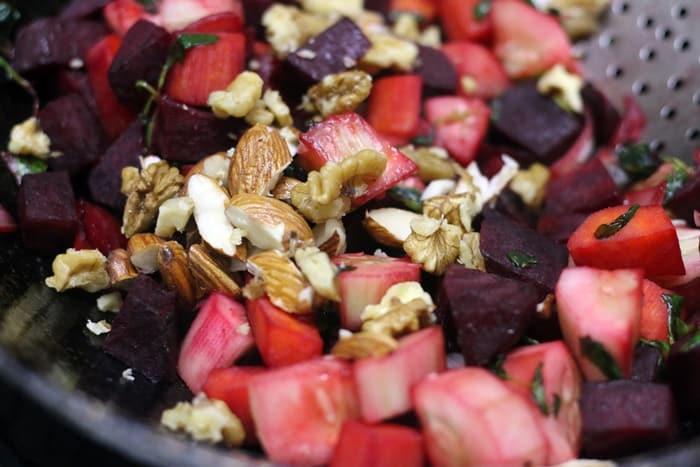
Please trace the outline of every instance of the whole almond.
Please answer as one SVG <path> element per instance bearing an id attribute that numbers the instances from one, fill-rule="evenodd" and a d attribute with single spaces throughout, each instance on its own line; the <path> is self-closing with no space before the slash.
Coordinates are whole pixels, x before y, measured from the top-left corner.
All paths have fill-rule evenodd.
<path id="1" fill-rule="evenodd" d="M 331 219 L 327 221 L 316 225 L 313 229 L 314 241 L 320 250 L 328 254 L 331 258 L 345 253 L 347 243 L 346 238 L 346 233 L 344 225 L 341 220 Z"/>
<path id="2" fill-rule="evenodd" d="M 249 193 L 259 195 L 267 195 L 277 183 L 283 171 L 292 162 L 292 156 L 286 141 L 277 130 L 261 124 L 256 124 L 244 133 L 237 144 L 235 154 L 229 168 L 228 177 L 228 186 L 231 196 L 242 193 Z"/>
<path id="3" fill-rule="evenodd" d="M 228 275 L 219 263 L 209 252 L 205 246 L 197 244 L 190 246 L 188 253 L 188 262 L 192 276 L 197 287 L 197 293 L 198 297 L 202 296 L 214 291 L 218 291 L 223 292 L 233 297 L 237 297 L 241 295 L 241 290 L 239 286 L 229 274 Z"/>
<path id="4" fill-rule="evenodd" d="M 126 285 L 138 276 L 138 273 L 131 262 L 127 251 L 123 249 L 116 249 L 109 252 L 107 260 L 107 271 L 110 277 L 110 284 L 115 287 L 121 287 Z"/>
<path id="5" fill-rule="evenodd" d="M 183 247 L 178 243 L 174 241 L 169 241 L 164 244 L 158 252 L 157 259 L 160 273 L 166 286 L 171 289 L 176 291 L 187 303 L 192 304 L 195 300 L 195 293 L 194 282 L 189 267 L 187 255 Z"/>
<path id="6" fill-rule="evenodd" d="M 411 232 L 410 223 L 413 219 L 422 217 L 420 215 L 411 211 L 395 208 L 380 208 L 367 211 L 364 223 L 367 232 L 378 242 L 384 245 L 395 248 L 402 248 L 404 242 Z"/>
<path id="7" fill-rule="evenodd" d="M 250 257 L 247 262 L 249 272 L 255 276 L 262 279 L 264 283 L 264 289 L 272 303 L 290 313 L 301 314 L 312 312 L 313 289 L 293 262 L 286 256 L 276 250 L 270 250 Z"/>

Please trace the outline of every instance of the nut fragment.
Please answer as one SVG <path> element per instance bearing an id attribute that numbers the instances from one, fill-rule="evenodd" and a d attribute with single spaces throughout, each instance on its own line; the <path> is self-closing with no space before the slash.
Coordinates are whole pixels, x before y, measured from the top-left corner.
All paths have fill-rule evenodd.
<path id="1" fill-rule="evenodd" d="M 402 71 L 408 71 L 412 70 L 418 57 L 418 47 L 413 42 L 400 39 L 390 34 L 382 33 L 368 35 L 372 45 L 360 62 L 362 68 L 372 72 L 388 68 L 395 68 Z"/>
<path id="2" fill-rule="evenodd" d="M 573 73 L 569 73 L 563 65 L 557 64 L 542 75 L 537 83 L 537 88 L 540 93 L 552 95 L 559 106 L 570 112 L 583 113 L 583 99 L 581 93 L 584 83 L 583 79 L 578 75 Z"/>
<path id="3" fill-rule="evenodd" d="M 249 193 L 257 195 L 267 195 L 272 188 L 276 185 L 283 171 L 292 162 L 292 156 L 284 139 L 276 129 L 257 124 L 246 131 L 241 137 L 236 147 L 236 151 L 228 171 L 228 183 L 229 191 L 232 196 L 241 193 Z"/>
<path id="4" fill-rule="evenodd" d="M 188 197 L 175 197 L 166 201 L 159 207 L 155 230 L 155 234 L 164 238 L 170 238 L 176 232 L 183 232 L 192 215 L 194 208 L 194 202 Z"/>
<path id="5" fill-rule="evenodd" d="M 368 98 L 372 87 L 372 79 L 370 75 L 364 72 L 357 70 L 351 70 L 335 74 L 328 75 L 319 82 L 310 88 L 307 93 L 310 104 L 324 117 L 329 115 L 338 114 L 355 110 L 360 104 Z"/>
<path id="6" fill-rule="evenodd" d="M 149 233 L 142 233 L 134 235 L 130 238 L 127 244 L 127 251 L 131 262 L 139 272 L 146 274 L 151 274 L 158 271 L 158 254 L 160 250 L 166 242 L 156 235 Z"/>
<path id="7" fill-rule="evenodd" d="M 103 312 L 111 312 L 116 313 L 120 310 L 123 301 L 121 293 L 117 291 L 104 294 L 97 298 L 96 303 L 98 309 Z"/>
<path id="8" fill-rule="evenodd" d="M 273 113 L 267 109 L 265 102 L 260 98 L 255 104 L 252 110 L 246 114 L 245 118 L 245 122 L 252 126 L 257 124 L 261 124 L 265 126 L 271 125 L 275 122 L 275 117 Z"/>
<path id="9" fill-rule="evenodd" d="M 431 296 L 423 290 L 420 282 L 410 281 L 395 284 L 388 289 L 383 296 L 379 304 L 367 305 L 362 313 L 361 318 L 364 321 L 376 319 L 390 312 L 394 308 L 402 304 L 408 303 L 416 299 L 422 300 L 426 309 L 430 312 L 435 308 Z"/>
<path id="10" fill-rule="evenodd" d="M 177 292 L 179 296 L 183 298 L 185 302 L 192 304 L 195 300 L 195 294 L 194 281 L 189 266 L 187 254 L 182 246 L 178 243 L 174 241 L 168 241 L 159 250 L 157 256 L 158 267 L 166 287 Z"/>
<path id="11" fill-rule="evenodd" d="M 456 174 L 455 168 L 453 163 L 444 149 L 437 147 L 422 147 L 416 148 L 412 146 L 401 147 L 402 153 L 415 162 L 418 166 L 418 171 L 417 175 L 425 182 L 430 182 L 434 180 L 447 179 L 452 179 Z"/>
<path id="12" fill-rule="evenodd" d="M 314 240 L 319 249 L 327 253 L 331 258 L 345 253 L 346 247 L 346 232 L 342 221 L 335 219 L 329 219 L 328 221 L 318 224 L 313 228 Z"/>
<path id="13" fill-rule="evenodd" d="M 316 293 L 327 299 L 339 302 L 340 298 L 337 281 L 337 269 L 326 253 L 315 247 L 309 247 L 305 248 L 300 248 L 295 251 L 294 258 L 296 263 L 313 288 Z"/>
<path id="14" fill-rule="evenodd" d="M 265 28 L 267 39 L 276 55 L 281 58 L 294 51 L 307 40 L 323 31 L 333 23 L 336 16 L 314 14 L 301 11 L 296 7 L 275 3 L 264 12 L 261 23 Z"/>
<path id="15" fill-rule="evenodd" d="M 274 116 L 279 126 L 286 127 L 293 125 L 293 119 L 289 108 L 282 98 L 279 92 L 269 89 L 265 91 L 262 99 L 265 105 Z"/>
<path id="16" fill-rule="evenodd" d="M 288 312 L 301 314 L 310 312 L 313 298 L 313 289 L 293 262 L 277 250 L 270 250 L 250 257 L 247 262 L 250 273 L 264 280 L 264 289 L 272 303 Z"/>
<path id="17" fill-rule="evenodd" d="M 425 217 L 411 221 L 411 233 L 404 243 L 404 249 L 415 263 L 422 264 L 425 271 L 436 274 L 442 274 L 449 265 L 454 263 L 459 255 L 459 248 L 463 230 L 446 222 Z"/>
<path id="18" fill-rule="evenodd" d="M 361 13 L 363 9 L 363 0 L 301 0 L 301 4 L 304 10 L 314 13 L 325 14 L 329 14 L 333 13 L 351 17 L 355 16 Z"/>
<path id="19" fill-rule="evenodd" d="M 610 3 L 610 0 L 548 0 L 544 2 L 547 10 L 553 11 L 557 11 L 557 16 L 563 27 L 572 39 L 577 39 L 593 33 L 598 29 L 598 22 L 599 18 L 605 11 Z"/>
<path id="20" fill-rule="evenodd" d="M 427 304 L 423 299 L 417 298 L 405 303 L 400 303 L 392 307 L 388 312 L 377 318 L 363 322 L 362 331 L 367 332 L 397 337 L 410 333 L 431 325 L 434 323 L 434 317 L 431 311 L 434 307 Z"/>
<path id="21" fill-rule="evenodd" d="M 257 73 L 249 71 L 243 71 L 227 86 L 226 90 L 214 91 L 209 95 L 207 103 L 217 117 L 222 118 L 233 117 L 240 118 L 244 117 L 250 112 L 261 97 L 264 83 L 262 79 Z"/>
<path id="22" fill-rule="evenodd" d="M 281 176 L 278 182 L 275 186 L 271 191 L 271 195 L 275 198 L 282 201 L 286 202 L 290 202 L 292 189 L 297 185 L 303 183 L 299 180 L 291 177 Z"/>
<path id="23" fill-rule="evenodd" d="M 171 167 L 164 160 L 149 165 L 139 173 L 135 167 L 127 167 L 122 170 L 122 192 L 127 196 L 127 200 L 123 216 L 123 232 L 127 238 L 137 233 L 145 231 L 149 228 L 155 219 L 160 205 L 177 194 L 183 184 L 184 179 L 177 168 Z"/>
<path id="24" fill-rule="evenodd" d="M 525 170 L 520 170 L 511 181 L 509 186 L 512 191 L 519 195 L 526 205 L 534 209 L 538 208 L 543 202 L 546 191 L 547 184 L 550 178 L 550 170 L 545 166 L 539 163 L 535 163 Z"/>
<path id="25" fill-rule="evenodd" d="M 198 298 L 214 291 L 218 291 L 223 292 L 233 297 L 238 297 L 241 293 L 240 287 L 207 250 L 203 245 L 196 244 L 191 246 L 188 251 L 188 262 L 192 276 L 196 284 Z"/>
<path id="26" fill-rule="evenodd" d="M 107 269 L 110 279 L 110 286 L 124 286 L 137 277 L 138 273 L 131 262 L 127 251 L 123 249 L 117 249 L 110 251 L 107 261 Z"/>
<path id="27" fill-rule="evenodd" d="M 468 268 L 485 271 L 485 262 L 480 249 L 480 234 L 477 232 L 466 232 L 460 241 L 458 262 Z"/>
<path id="28" fill-rule="evenodd" d="M 186 195 L 186 187 L 191 177 L 196 174 L 202 174 L 216 181 L 222 186 L 228 187 L 228 174 L 231 158 L 224 152 L 220 152 L 204 158 L 199 161 L 188 171 L 181 191 L 181 195 Z"/>
<path id="29" fill-rule="evenodd" d="M 368 332 L 359 332 L 348 337 L 339 339 L 331 350 L 331 354 L 336 357 L 346 359 L 353 360 L 371 357 L 378 357 L 390 353 L 398 347 L 398 343 L 394 338 L 387 334 Z"/>
<path id="30" fill-rule="evenodd" d="M 444 218 L 449 224 L 461 227 L 466 231 L 472 231 L 472 220 L 480 211 L 480 207 L 476 201 L 476 196 L 472 193 L 466 193 L 461 195 L 439 196 L 430 198 L 424 201 L 423 206 L 423 214 L 428 217 L 439 220 Z"/>
<path id="31" fill-rule="evenodd" d="M 411 232 L 410 227 L 410 223 L 413 219 L 420 218 L 420 214 L 407 210 L 396 208 L 380 208 L 367 211 L 364 223 L 367 232 L 378 242 L 384 245 L 395 248 L 403 248 L 403 242 L 407 239 Z"/>
<path id="32" fill-rule="evenodd" d="M 95 292 L 107 288 L 110 284 L 110 278 L 106 268 L 107 259 L 97 249 L 76 250 L 71 248 L 66 251 L 66 253 L 57 255 L 52 264 L 53 275 L 45 279 L 46 285 L 60 292 L 73 288 L 79 288 L 91 292 Z"/>
<path id="33" fill-rule="evenodd" d="M 11 131 L 8 146 L 9 152 L 19 155 L 26 155 L 33 156 L 44 159 L 50 156 L 50 146 L 51 142 L 49 136 L 41 130 L 37 117 L 31 117 L 26 120 L 14 126 Z"/>
<path id="34" fill-rule="evenodd" d="M 192 403 L 180 402 L 174 407 L 163 412 L 161 418 L 161 424 L 173 431 L 184 430 L 196 440 L 217 443 L 222 442 L 231 446 L 240 446 L 245 438 L 245 432 L 241 421 L 234 415 L 222 400 L 208 399 L 203 393 L 195 397 Z"/>

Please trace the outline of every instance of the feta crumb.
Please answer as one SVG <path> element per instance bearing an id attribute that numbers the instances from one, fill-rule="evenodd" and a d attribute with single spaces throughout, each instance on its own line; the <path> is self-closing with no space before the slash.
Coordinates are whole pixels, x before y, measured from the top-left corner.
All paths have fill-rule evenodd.
<path id="1" fill-rule="evenodd" d="M 49 136 L 41 130 L 38 119 L 34 117 L 30 117 L 25 121 L 14 126 L 11 131 L 8 146 L 8 150 L 12 153 L 19 155 L 27 155 L 45 159 L 51 156 L 50 147 L 51 142 Z"/>
<path id="2" fill-rule="evenodd" d="M 373 255 L 379 257 L 383 257 L 385 258 L 390 256 L 380 248 L 378 248 L 374 251 Z"/>
<path id="3" fill-rule="evenodd" d="M 159 157 L 155 155 L 149 155 L 144 157 L 143 156 L 139 156 L 139 160 L 141 168 L 141 170 L 144 170 L 151 165 L 155 164 L 163 160 Z"/>
<path id="4" fill-rule="evenodd" d="M 94 322 L 88 319 L 86 325 L 86 327 L 89 331 L 98 336 L 104 334 L 109 333 L 112 329 L 110 324 L 105 320 L 101 320 L 97 322 Z"/>
<path id="5" fill-rule="evenodd" d="M 117 291 L 105 294 L 97 298 L 97 307 L 100 311 L 105 312 L 113 312 L 115 313 L 119 311 L 122 304 L 122 297 L 120 293 Z"/>
<path id="6" fill-rule="evenodd" d="M 85 65 L 83 61 L 79 58 L 75 58 L 71 59 L 69 63 L 69 67 L 74 70 L 78 70 L 83 68 Z"/>
<path id="7" fill-rule="evenodd" d="M 133 374 L 133 369 L 131 368 L 126 368 L 122 373 L 122 378 L 127 381 L 132 382 L 135 380 L 135 376 Z"/>
<path id="8" fill-rule="evenodd" d="M 363 0 L 301 0 L 301 4 L 304 10 L 312 13 L 325 14 L 340 14 L 346 16 L 353 17 L 359 15 L 363 10 Z"/>
<path id="9" fill-rule="evenodd" d="M 357 61 L 351 57 L 347 56 L 344 56 L 342 59 L 343 65 L 347 68 L 353 68 L 357 63 Z"/>
<path id="10" fill-rule="evenodd" d="M 243 323 L 236 328 L 236 333 L 243 335 L 249 335 L 251 331 L 251 327 L 249 323 Z"/>
<path id="11" fill-rule="evenodd" d="M 313 51 L 308 49 L 301 49 L 297 50 L 296 55 L 303 59 L 311 60 L 315 59 L 316 55 L 317 54 Z"/>

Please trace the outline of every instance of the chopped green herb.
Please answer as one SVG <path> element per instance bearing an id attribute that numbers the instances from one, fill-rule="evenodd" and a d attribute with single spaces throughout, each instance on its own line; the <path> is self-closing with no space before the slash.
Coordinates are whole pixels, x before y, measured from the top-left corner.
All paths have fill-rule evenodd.
<path id="1" fill-rule="evenodd" d="M 667 356 L 670 350 L 670 346 L 668 342 L 661 340 L 649 340 L 641 338 L 639 342 L 645 345 L 658 349 L 662 354 L 665 358 Z"/>
<path id="2" fill-rule="evenodd" d="M 681 295 L 664 293 L 661 298 L 665 305 L 668 312 L 668 327 L 669 343 L 672 345 L 675 341 L 689 333 L 691 329 L 689 325 L 684 322 L 681 318 L 682 307 L 684 298 Z"/>
<path id="3" fill-rule="evenodd" d="M 423 208 L 423 204 L 421 200 L 421 193 L 418 189 L 409 187 L 396 186 L 388 190 L 387 194 L 390 198 L 402 203 L 406 207 L 412 211 L 421 213 Z"/>
<path id="4" fill-rule="evenodd" d="M 520 344 L 527 346 L 528 345 L 539 345 L 541 342 L 536 339 L 526 336 L 521 339 Z"/>
<path id="5" fill-rule="evenodd" d="M 620 367 L 607 350 L 600 342 L 594 340 L 588 336 L 580 338 L 580 345 L 582 354 L 592 363 L 609 379 L 619 379 L 623 376 Z"/>
<path id="6" fill-rule="evenodd" d="M 532 398 L 542 413 L 547 416 L 551 413 L 547 403 L 543 380 L 542 371 L 543 364 L 541 362 L 536 368 L 532 382 L 530 386 L 530 393 Z"/>
<path id="7" fill-rule="evenodd" d="M 666 179 L 666 184 L 663 201 L 664 204 L 668 202 L 684 185 L 690 173 L 690 167 L 678 158 L 670 158 L 665 161 L 672 163 L 672 170 L 668 175 Z"/>
<path id="8" fill-rule="evenodd" d="M 430 134 L 416 136 L 411 142 L 411 144 L 418 146 L 429 146 L 433 144 L 435 139 L 435 135 L 432 131 Z"/>
<path id="9" fill-rule="evenodd" d="M 697 329 L 693 335 L 684 344 L 681 348 L 681 351 L 684 352 L 691 350 L 700 344 L 700 329 Z"/>
<path id="10" fill-rule="evenodd" d="M 480 0 L 474 7 L 473 13 L 474 17 L 477 21 L 481 21 L 487 16 L 491 9 L 491 5 L 492 1 L 490 0 Z"/>
<path id="11" fill-rule="evenodd" d="M 511 263 L 517 267 L 522 269 L 538 264 L 536 257 L 530 254 L 518 251 L 511 251 L 506 254 Z"/>
<path id="12" fill-rule="evenodd" d="M 616 150 L 616 154 L 621 167 L 634 179 L 643 179 L 649 176 L 657 169 L 660 164 L 659 158 L 653 153 L 648 144 L 638 144 L 636 145 L 621 146 Z"/>
<path id="13" fill-rule="evenodd" d="M 560 395 L 555 393 L 553 396 L 553 410 L 552 410 L 555 417 L 559 414 L 561 407 L 561 399 Z"/>
<path id="14" fill-rule="evenodd" d="M 508 380 L 509 376 L 503 368 L 503 364 L 506 358 L 505 354 L 499 354 L 491 365 L 489 365 L 489 370 L 501 379 L 504 380 Z"/>
<path id="15" fill-rule="evenodd" d="M 638 204 L 634 204 L 624 213 L 610 223 L 606 224 L 601 224 L 594 233 L 594 237 L 597 239 L 606 239 L 618 233 L 632 218 L 636 213 L 640 206 Z"/>
<path id="16" fill-rule="evenodd" d="M 27 156 L 17 156 L 18 166 L 20 170 L 20 175 L 30 174 L 45 173 L 48 169 L 48 163 L 44 160 L 33 157 Z"/>

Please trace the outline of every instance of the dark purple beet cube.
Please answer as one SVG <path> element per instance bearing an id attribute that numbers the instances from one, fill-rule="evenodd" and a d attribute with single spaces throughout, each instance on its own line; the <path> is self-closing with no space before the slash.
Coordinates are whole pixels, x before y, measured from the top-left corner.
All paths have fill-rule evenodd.
<path id="1" fill-rule="evenodd" d="M 446 94 L 456 94 L 458 85 L 458 75 L 454 66 L 441 50 L 433 47 L 419 45 L 419 52 L 418 65 L 415 72 L 422 76 L 425 95 Z"/>
<path id="2" fill-rule="evenodd" d="M 621 115 L 604 94 L 591 83 L 587 83 L 583 88 L 581 94 L 583 98 L 586 109 L 590 111 L 592 115 L 594 127 L 595 140 L 599 146 L 606 146 L 614 135 L 621 122 Z"/>
<path id="3" fill-rule="evenodd" d="M 92 112 L 97 116 L 97 108 L 94 94 L 90 85 L 88 77 L 86 72 L 74 70 L 62 69 L 57 72 L 55 82 L 57 96 L 76 93 L 80 95 L 88 105 Z"/>
<path id="4" fill-rule="evenodd" d="M 539 295 L 536 287 L 527 283 L 455 265 L 449 267 L 445 274 L 440 288 L 438 316 L 446 330 L 446 335 L 453 333 L 467 365 L 486 365 L 497 355 L 508 351 L 522 338 L 535 314 Z"/>
<path id="5" fill-rule="evenodd" d="M 70 19 L 80 19 L 88 17 L 100 11 L 110 0 L 72 0 L 59 14 L 59 18 Z"/>
<path id="6" fill-rule="evenodd" d="M 555 214 L 560 214 L 577 212 L 590 213 L 608 207 L 621 204 L 621 197 L 615 183 L 600 159 L 596 158 L 582 165 L 572 172 L 550 180 L 545 197 L 545 205 L 546 211 Z"/>
<path id="7" fill-rule="evenodd" d="M 18 193 L 18 206 L 19 226 L 25 246 L 30 249 L 44 253 L 50 253 L 65 249 L 73 243 L 74 237 L 78 229 L 78 222 L 75 199 L 70 179 L 67 172 L 50 172 L 24 175 Z"/>
<path id="8" fill-rule="evenodd" d="M 659 447 L 673 440 L 677 431 L 676 414 L 671 389 L 666 385 L 625 380 L 603 382 L 583 383 L 580 404 L 582 420 L 582 449 L 585 455 L 597 458 L 616 457 Z"/>
<path id="9" fill-rule="evenodd" d="M 235 144 L 229 135 L 236 132 L 235 125 L 240 123 L 233 120 L 224 120 L 216 118 L 211 112 L 206 112 L 177 102 L 168 98 L 162 98 L 158 106 L 153 132 L 153 146 L 157 154 L 167 160 L 188 163 L 194 163 L 206 156 L 223 150 L 227 150 Z"/>
<path id="10" fill-rule="evenodd" d="M 663 356 L 660 350 L 651 346 L 643 344 L 640 344 L 636 347 L 633 359 L 633 365 L 630 379 L 641 382 L 652 382 L 657 381 L 660 365 L 663 361 Z"/>
<path id="11" fill-rule="evenodd" d="M 91 170 L 88 181 L 91 196 L 95 201 L 118 211 L 123 209 L 127 198 L 121 193 L 121 172 L 124 167 L 131 166 L 139 167 L 139 157 L 145 152 L 142 122 L 138 118 L 115 140 L 100 159 L 96 166 Z"/>
<path id="12" fill-rule="evenodd" d="M 158 282 L 145 275 L 140 275 L 130 284 L 127 295 L 118 315 L 112 323 L 112 329 L 104 343 L 103 350 L 153 381 L 170 380 L 174 377 L 178 351 L 176 315 L 176 293 L 169 290 Z"/>
<path id="13" fill-rule="evenodd" d="M 69 66 L 74 59 L 84 60 L 87 50 L 109 32 L 104 24 L 100 22 L 77 20 L 66 20 L 54 18 L 42 18 L 29 23 L 20 29 L 15 40 L 15 52 L 13 65 L 18 73 L 30 73 L 51 66 Z"/>
<path id="14" fill-rule="evenodd" d="M 135 83 L 140 80 L 145 81 L 155 87 L 159 76 L 168 56 L 171 43 L 171 36 L 165 29 L 145 20 L 140 20 L 127 32 L 123 39 L 122 44 L 111 65 L 108 74 L 109 83 L 118 99 L 135 110 L 140 110 L 148 96 L 144 90 L 136 88 Z"/>
<path id="15" fill-rule="evenodd" d="M 385 15 L 389 13 L 390 8 L 391 0 L 365 0 L 364 5 L 365 9 L 375 11 Z"/>
<path id="16" fill-rule="evenodd" d="M 689 176 L 682 188 L 673 195 L 666 204 L 666 207 L 672 211 L 677 217 L 684 219 L 694 226 L 693 213 L 694 210 L 700 210 L 700 171 L 697 171 Z"/>
<path id="17" fill-rule="evenodd" d="M 525 82 L 514 85 L 493 102 L 492 127 L 501 135 L 509 141 L 525 149 L 534 155 L 537 161 L 547 164 L 552 162 L 564 155 L 566 151 L 573 143 L 582 130 L 582 121 L 557 105 L 551 97 L 540 94 L 534 82 Z"/>
<path id="18" fill-rule="evenodd" d="M 667 370 L 668 380 L 672 388 L 675 399 L 682 416 L 690 418 L 700 416 L 700 346 L 693 346 L 689 347 L 686 345 L 690 335 L 674 343 L 672 347 L 667 360 Z"/>
<path id="19" fill-rule="evenodd" d="M 491 209 L 485 209 L 480 231 L 480 248 L 486 264 L 487 271 L 533 283 L 543 293 L 552 293 L 561 272 L 568 264 L 568 251 L 565 245 L 560 244 L 530 228 L 516 222 L 503 214 Z"/>
<path id="20" fill-rule="evenodd" d="M 40 111 L 38 115 L 42 128 L 51 139 L 51 150 L 61 152 L 61 156 L 49 159 L 49 165 L 52 170 L 66 170 L 73 175 L 93 165 L 98 159 L 101 153 L 103 144 L 102 131 L 99 121 L 83 98 L 77 94 L 70 94 L 58 98 L 50 102 Z"/>
<path id="21" fill-rule="evenodd" d="M 589 215 L 585 213 L 571 213 L 557 214 L 544 211 L 538 220 L 537 231 L 542 234 L 560 243 L 566 243 L 571 235 Z"/>
<path id="22" fill-rule="evenodd" d="M 354 67 L 371 46 L 371 43 L 358 26 L 351 20 L 347 18 L 343 18 L 315 37 L 309 40 L 293 53 L 288 56 L 287 60 L 296 70 L 309 79 L 316 82 L 331 74 L 342 72 Z"/>

